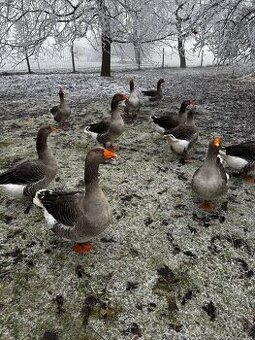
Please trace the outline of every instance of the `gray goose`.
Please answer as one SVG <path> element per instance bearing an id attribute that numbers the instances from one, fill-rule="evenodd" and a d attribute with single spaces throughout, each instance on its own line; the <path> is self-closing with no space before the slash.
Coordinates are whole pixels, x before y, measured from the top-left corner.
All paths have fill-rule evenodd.
<path id="1" fill-rule="evenodd" d="M 187 119 L 185 123 L 181 123 L 176 127 L 171 130 L 166 131 L 164 136 L 167 140 L 169 144 L 171 150 L 177 154 L 181 155 L 184 163 L 188 160 L 188 151 L 191 149 L 198 138 L 198 129 L 195 123 L 194 118 L 195 109 L 193 108 L 187 112 Z"/>
<path id="2" fill-rule="evenodd" d="M 113 142 L 123 133 L 124 129 L 124 123 L 119 105 L 119 104 L 127 101 L 128 97 L 120 93 L 118 93 L 113 96 L 111 104 L 111 117 L 106 117 L 99 122 L 85 127 L 84 130 L 85 133 L 91 136 L 104 146 L 106 148 L 108 143 L 112 149 L 114 149 Z"/>
<path id="3" fill-rule="evenodd" d="M 134 81 L 132 78 L 129 82 L 130 88 L 130 94 L 128 100 L 126 101 L 126 105 L 124 109 L 124 112 L 127 113 L 127 116 L 133 119 L 136 117 L 140 109 L 140 100 L 138 94 L 135 92 L 134 87 Z"/>
<path id="4" fill-rule="evenodd" d="M 221 159 L 219 155 L 219 151 L 221 146 L 222 141 L 221 137 L 216 137 L 215 135 L 209 144 L 207 156 L 200 168 L 196 170 L 193 176 L 191 184 L 193 191 L 200 197 L 205 201 L 199 207 L 209 212 L 213 211 L 213 205 L 211 201 L 212 200 L 216 199 L 226 193 L 228 188 L 227 183 L 228 177 L 222 164 Z"/>
<path id="5" fill-rule="evenodd" d="M 22 160 L 0 175 L 0 188 L 15 197 L 28 197 L 31 201 L 35 194 L 39 189 L 47 187 L 50 182 L 55 178 L 58 170 L 58 165 L 47 144 L 47 139 L 50 133 L 55 132 L 57 129 L 49 125 L 45 125 L 39 128 L 37 135 L 36 144 L 36 148 L 38 156 L 38 159 L 32 160 Z M 31 206 L 28 207 L 24 212 L 28 213 Z"/>
<path id="6" fill-rule="evenodd" d="M 71 113 L 71 108 L 67 105 L 65 100 L 64 97 L 64 92 L 62 87 L 60 87 L 59 93 L 60 103 L 59 105 L 52 107 L 50 111 L 53 115 L 54 116 L 54 120 L 59 123 L 61 127 L 64 127 L 66 123 L 66 120 L 70 117 Z"/>
<path id="7" fill-rule="evenodd" d="M 33 202 L 38 206 L 43 208 L 46 221 L 56 235 L 62 238 L 73 241 L 78 243 L 73 248 L 74 252 L 83 253 L 90 251 L 93 246 L 87 241 L 101 233 L 112 222 L 112 213 L 110 205 L 100 186 L 98 177 L 99 165 L 118 156 L 112 151 L 99 147 L 89 151 L 86 157 L 85 162 L 84 178 L 85 182 L 85 192 L 57 192 L 50 190 L 41 190 L 37 192 Z"/>
<path id="8" fill-rule="evenodd" d="M 187 99 L 182 102 L 178 113 L 168 113 L 161 116 L 152 115 L 151 117 L 150 117 L 153 123 L 154 127 L 156 131 L 163 134 L 169 130 L 185 122 L 187 118 L 187 107 L 192 104 L 194 103 L 192 99 Z"/>
<path id="9" fill-rule="evenodd" d="M 244 180 L 249 183 L 255 183 L 255 178 L 248 174 L 255 171 L 255 141 L 248 141 L 250 142 L 245 142 L 238 144 L 228 146 L 220 150 L 220 154 L 229 166 L 239 171 Z"/>
<path id="10" fill-rule="evenodd" d="M 148 96 L 150 97 L 149 100 L 152 101 L 152 102 L 161 100 L 163 95 L 162 92 L 162 84 L 165 82 L 163 78 L 162 78 L 158 80 L 157 85 L 157 89 L 145 90 L 141 92 L 146 96 Z"/>

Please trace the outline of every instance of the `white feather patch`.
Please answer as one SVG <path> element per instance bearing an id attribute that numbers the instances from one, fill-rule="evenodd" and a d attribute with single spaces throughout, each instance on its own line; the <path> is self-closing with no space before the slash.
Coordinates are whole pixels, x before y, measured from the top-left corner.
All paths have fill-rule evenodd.
<path id="1" fill-rule="evenodd" d="M 181 140 L 171 141 L 170 143 L 173 149 L 177 154 L 181 154 L 188 148 L 189 142 L 190 141 L 183 140 L 179 139 Z"/>
<path id="2" fill-rule="evenodd" d="M 240 157 L 234 156 L 226 155 L 224 156 L 223 156 L 225 160 L 231 168 L 233 168 L 239 171 L 240 171 L 249 163 L 246 160 Z"/>
<path id="3" fill-rule="evenodd" d="M 22 197 L 23 195 L 23 191 L 26 186 L 27 185 L 11 184 L 2 184 L 0 187 L 2 189 L 8 194 L 15 197 Z"/>
<path id="4" fill-rule="evenodd" d="M 57 221 L 52 215 L 48 213 L 48 212 L 44 207 L 44 216 L 46 220 L 48 225 L 51 227 L 56 223 L 57 223 Z"/>
<path id="5" fill-rule="evenodd" d="M 89 135 L 94 139 L 97 139 L 98 134 L 94 132 L 90 131 L 89 130 L 89 126 L 87 126 L 84 128 L 84 132 Z"/>
<path id="6" fill-rule="evenodd" d="M 33 203 L 38 206 L 42 208 L 44 208 L 39 198 L 38 199 L 38 194 L 42 191 L 44 190 L 40 190 L 38 191 L 37 191 L 34 198 L 33 199 Z"/>
<path id="7" fill-rule="evenodd" d="M 138 97 L 135 93 L 131 93 L 131 95 L 129 97 L 128 102 L 135 107 L 139 105 L 140 102 Z"/>
<path id="8" fill-rule="evenodd" d="M 164 134 L 165 130 L 165 129 L 161 127 L 157 124 L 156 124 L 153 122 L 152 124 L 154 128 L 158 133 L 163 134 Z"/>

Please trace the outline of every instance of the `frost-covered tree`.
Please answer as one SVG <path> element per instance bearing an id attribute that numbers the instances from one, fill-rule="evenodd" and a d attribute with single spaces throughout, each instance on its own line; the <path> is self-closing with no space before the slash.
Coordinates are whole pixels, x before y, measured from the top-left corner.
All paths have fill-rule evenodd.
<path id="1" fill-rule="evenodd" d="M 215 1 L 201 1 L 201 7 L 196 19 L 194 17 L 194 26 L 196 22 L 196 35 L 197 41 L 196 48 L 200 48 L 206 44 L 213 53 L 217 64 L 226 64 L 241 61 L 254 61 L 255 57 L 255 0 L 229 0 Z"/>
<path id="2" fill-rule="evenodd" d="M 37 55 L 42 48 L 43 43 L 49 36 L 51 29 L 51 21 L 48 14 L 42 11 L 38 6 L 39 2 L 30 0 L 22 0 L 18 1 L 10 0 L 1 5 L 1 27 L 0 29 L 2 37 L 0 41 L 0 47 L 1 55 L 3 56 L 7 54 L 14 60 L 21 62 L 26 59 L 28 72 L 31 72 L 30 61 L 30 57 L 33 55 Z"/>

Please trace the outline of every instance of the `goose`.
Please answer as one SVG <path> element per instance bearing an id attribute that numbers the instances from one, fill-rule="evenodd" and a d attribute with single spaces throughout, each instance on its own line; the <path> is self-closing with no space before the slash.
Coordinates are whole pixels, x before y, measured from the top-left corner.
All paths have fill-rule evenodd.
<path id="1" fill-rule="evenodd" d="M 166 131 L 164 136 L 167 140 L 169 144 L 171 150 L 175 153 L 182 156 L 184 163 L 188 160 L 188 152 L 192 147 L 194 145 L 198 138 L 198 129 L 196 125 L 195 126 L 194 115 L 195 111 L 196 110 L 192 109 L 188 111 L 187 116 L 187 121 L 184 123 L 180 124 L 176 127 L 171 130 L 167 131 Z"/>
<path id="2" fill-rule="evenodd" d="M 155 90 L 156 89 L 147 90 L 143 90 L 142 92 L 145 96 L 149 96 L 150 97 L 149 100 L 153 102 L 156 101 L 161 100 L 163 95 L 162 92 L 162 84 L 165 82 L 163 78 L 162 78 L 158 80 L 157 85 L 157 89 Z"/>
<path id="3" fill-rule="evenodd" d="M 121 115 L 120 108 L 119 106 L 128 100 L 128 97 L 120 93 L 118 93 L 113 96 L 111 104 L 111 116 L 103 118 L 100 122 L 84 127 L 84 132 L 89 135 L 100 143 L 106 148 L 108 143 L 112 149 L 114 149 L 113 142 L 123 133 L 124 129 L 124 123 L 123 119 Z"/>
<path id="4" fill-rule="evenodd" d="M 222 164 L 221 159 L 219 155 L 219 151 L 222 143 L 222 138 L 218 136 L 214 136 L 209 144 L 207 156 L 203 163 L 195 172 L 192 179 L 191 185 L 194 192 L 205 201 L 199 207 L 208 212 L 213 211 L 213 205 L 211 201 L 223 195 L 227 192 L 228 188 L 227 181 L 228 183 L 228 176 Z"/>
<path id="5" fill-rule="evenodd" d="M 92 245 L 88 241 L 92 238 L 103 232 L 112 221 L 112 213 L 110 205 L 105 195 L 100 186 L 98 177 L 99 165 L 105 163 L 118 155 L 111 151 L 98 146 L 88 152 L 85 161 L 84 179 L 85 181 L 85 192 L 60 192 L 44 189 L 37 192 L 33 201 L 35 205 L 43 208 L 46 221 L 53 231 L 57 236 L 78 243 L 71 248 L 78 253 L 84 253 L 88 252 L 92 249 Z"/>
<path id="6" fill-rule="evenodd" d="M 50 111 L 54 117 L 54 120 L 59 123 L 62 128 L 65 126 L 66 122 L 66 120 L 70 117 L 71 113 L 71 108 L 67 105 L 65 100 L 64 97 L 64 92 L 62 87 L 60 87 L 59 92 L 60 104 L 56 106 L 52 107 Z"/>
<path id="7" fill-rule="evenodd" d="M 48 186 L 55 177 L 58 170 L 58 163 L 48 147 L 47 140 L 49 134 L 56 131 L 56 128 L 49 125 L 42 125 L 37 133 L 36 146 L 38 156 L 38 159 L 32 160 L 23 160 L 15 164 L 6 171 L 0 175 L 0 188 L 8 194 L 15 197 L 28 197 L 31 201 L 37 191 Z M 31 205 L 25 210 L 25 214 L 29 212 Z"/>
<path id="8" fill-rule="evenodd" d="M 251 183 L 255 183 L 255 179 L 248 173 L 254 172 L 255 168 L 255 141 L 248 141 L 250 142 L 245 142 L 238 144 L 230 145 L 220 150 L 220 154 L 229 166 L 239 171 L 241 175 L 245 181 Z"/>
<path id="9" fill-rule="evenodd" d="M 136 117 L 140 109 L 140 100 L 138 94 L 135 92 L 134 87 L 134 79 L 132 79 L 129 81 L 130 89 L 130 94 L 128 100 L 126 101 L 126 105 L 124 109 L 124 112 L 127 113 L 127 116 L 133 119 Z"/>
<path id="10" fill-rule="evenodd" d="M 159 116 L 153 115 L 150 117 L 153 123 L 154 129 L 158 132 L 162 134 L 175 127 L 180 124 L 184 123 L 186 121 L 187 117 L 187 112 L 186 110 L 189 105 L 193 104 L 193 101 L 190 99 L 189 99 L 182 101 L 178 114 L 174 113 L 170 113 Z"/>

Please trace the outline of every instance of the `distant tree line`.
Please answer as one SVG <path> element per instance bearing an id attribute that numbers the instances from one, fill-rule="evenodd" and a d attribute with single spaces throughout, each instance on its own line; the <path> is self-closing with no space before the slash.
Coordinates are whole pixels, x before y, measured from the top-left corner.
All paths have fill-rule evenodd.
<path id="1" fill-rule="evenodd" d="M 255 53 L 255 0 L 237 0 L 191 0 L 187 1 L 175 0 L 37 0 L 6 0 L 0 2 L 0 66 L 8 56 L 20 62 L 26 60 L 29 73 L 31 72 L 30 57 L 38 55 L 44 48 L 45 41 L 50 37 L 55 37 L 56 52 L 69 45 L 71 51 L 73 68 L 75 73 L 74 43 L 77 39 L 84 38 L 88 39 L 93 47 L 102 49 L 101 76 L 111 76 L 111 51 L 113 43 L 133 45 L 135 58 L 138 68 L 141 67 L 145 46 L 161 43 L 172 44 L 176 41 L 180 62 L 180 67 L 186 68 L 185 43 L 190 37 L 195 37 L 194 51 L 202 52 L 205 45 L 214 55 L 216 65 L 222 65 L 240 61 L 254 61 Z"/>

